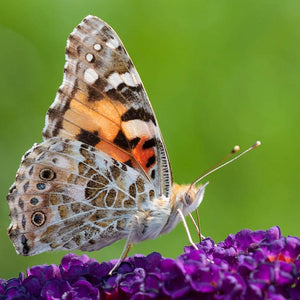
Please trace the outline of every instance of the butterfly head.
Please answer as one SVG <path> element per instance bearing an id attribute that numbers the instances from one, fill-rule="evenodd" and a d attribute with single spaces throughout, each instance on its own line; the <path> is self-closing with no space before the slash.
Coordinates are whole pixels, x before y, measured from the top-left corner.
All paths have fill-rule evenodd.
<path id="1" fill-rule="evenodd" d="M 203 199 L 205 188 L 207 186 L 208 182 L 198 187 L 194 185 L 180 185 L 174 184 L 174 189 L 173 187 L 174 194 L 173 198 L 174 197 L 172 202 L 176 207 L 181 209 L 184 215 L 186 215 L 191 212 L 197 209 L 198 207 L 201 203 Z"/>
<path id="2" fill-rule="evenodd" d="M 178 209 L 182 212 L 184 216 L 193 211 L 196 210 L 201 203 L 203 199 L 205 188 L 208 182 L 203 185 L 197 188 L 194 184 L 190 185 L 183 185 L 173 184 L 172 191 L 170 199 L 171 208 L 171 212 L 167 223 L 162 232 L 167 233 L 171 231 L 176 225 L 180 221 L 180 217 L 178 214 Z"/>

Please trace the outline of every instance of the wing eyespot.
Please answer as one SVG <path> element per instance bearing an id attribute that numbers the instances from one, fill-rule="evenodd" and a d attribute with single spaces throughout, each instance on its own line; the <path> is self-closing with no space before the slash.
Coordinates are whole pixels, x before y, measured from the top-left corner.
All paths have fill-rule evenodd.
<path id="1" fill-rule="evenodd" d="M 30 204 L 35 205 L 37 205 L 39 203 L 39 199 L 35 197 L 34 197 L 30 199 Z"/>
<path id="2" fill-rule="evenodd" d="M 37 211 L 39 212 L 34 212 L 31 217 L 32 224 L 38 227 L 42 226 L 45 222 L 46 221 L 46 217 L 44 213 L 41 211 Z"/>
<path id="3" fill-rule="evenodd" d="M 41 180 L 50 181 L 55 179 L 56 177 L 56 173 L 51 169 L 47 168 L 40 170 L 39 176 Z"/>
<path id="4" fill-rule="evenodd" d="M 44 190 L 46 187 L 47 186 L 43 183 L 38 183 L 36 186 L 38 190 Z"/>

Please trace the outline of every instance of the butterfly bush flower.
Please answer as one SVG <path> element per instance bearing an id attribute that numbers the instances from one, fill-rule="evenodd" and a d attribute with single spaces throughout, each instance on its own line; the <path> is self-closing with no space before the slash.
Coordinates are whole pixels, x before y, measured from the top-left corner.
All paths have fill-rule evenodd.
<path id="1" fill-rule="evenodd" d="M 60 266 L 52 265 L 35 266 L 28 269 L 25 276 L 22 272 L 19 277 L 6 280 L 0 279 L 0 299 L 7 299 L 170 299 L 284 299 L 300 299 L 300 239 L 292 236 L 283 237 L 278 226 L 265 231 L 253 231 L 246 229 L 242 230 L 235 235 L 231 234 L 223 241 L 216 245 L 212 239 L 207 238 L 197 245 L 198 251 L 191 246 L 185 247 L 184 252 L 176 259 L 165 258 L 155 252 L 147 256 L 135 255 L 124 260 L 111 276 L 110 271 L 116 262 L 115 260 L 100 263 L 84 254 L 80 257 L 72 253 L 63 256 Z"/>

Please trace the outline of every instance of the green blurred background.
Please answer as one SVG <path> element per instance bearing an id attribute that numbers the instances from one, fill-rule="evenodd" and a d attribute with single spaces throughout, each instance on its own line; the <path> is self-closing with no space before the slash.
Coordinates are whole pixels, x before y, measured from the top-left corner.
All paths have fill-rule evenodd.
<path id="1" fill-rule="evenodd" d="M 22 155 L 36 142 L 41 142 L 41 131 L 44 125 L 44 117 L 62 80 L 66 39 L 75 26 L 88 14 L 96 15 L 108 22 L 120 36 L 141 76 L 156 113 L 169 153 L 175 181 L 179 183 L 189 183 L 229 151 L 237 143 L 244 149 L 259 139 L 263 145 L 233 164 L 210 176 L 205 198 L 200 208 L 202 233 L 213 238 L 217 242 L 243 228 L 266 229 L 274 225 L 279 225 L 284 235 L 300 235 L 299 202 L 299 129 L 300 61 L 299 57 L 300 39 L 300 2 L 285 0 L 210 1 L 198 0 L 173 1 L 153 0 L 149 1 L 57 0 L 46 1 L 34 0 L 0 1 L 0 94 L 0 157 L 1 161 L 0 244 L 0 278 L 9 278 L 35 264 L 58 263 L 65 252 L 47 253 L 32 257 L 18 256 L 7 236 L 6 230 L 10 222 L 8 216 L 8 206 L 5 199 L 7 192 L 14 179 Z M 168 257 L 177 257 L 188 242 L 181 223 L 170 234 L 136 245 L 130 254 L 157 251 Z M 89 255 L 100 261 L 118 257 L 124 245 L 122 241 Z M 191 231 L 196 239 L 195 230 L 191 227 Z"/>

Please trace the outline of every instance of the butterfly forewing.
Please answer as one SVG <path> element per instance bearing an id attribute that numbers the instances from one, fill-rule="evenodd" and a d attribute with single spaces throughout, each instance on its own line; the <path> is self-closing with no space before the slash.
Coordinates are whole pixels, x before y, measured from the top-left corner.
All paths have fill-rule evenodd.
<path id="1" fill-rule="evenodd" d="M 66 50 L 66 61 L 63 83 L 58 92 L 55 100 L 47 113 L 46 124 L 43 133 L 45 139 L 57 136 L 79 140 L 100 150 L 119 161 L 143 173 L 154 185 L 158 195 L 170 196 L 171 172 L 167 154 L 155 116 L 140 78 L 133 64 L 117 34 L 104 22 L 97 17 L 89 16 L 83 20 L 81 24 L 76 27 L 69 37 Z"/>

